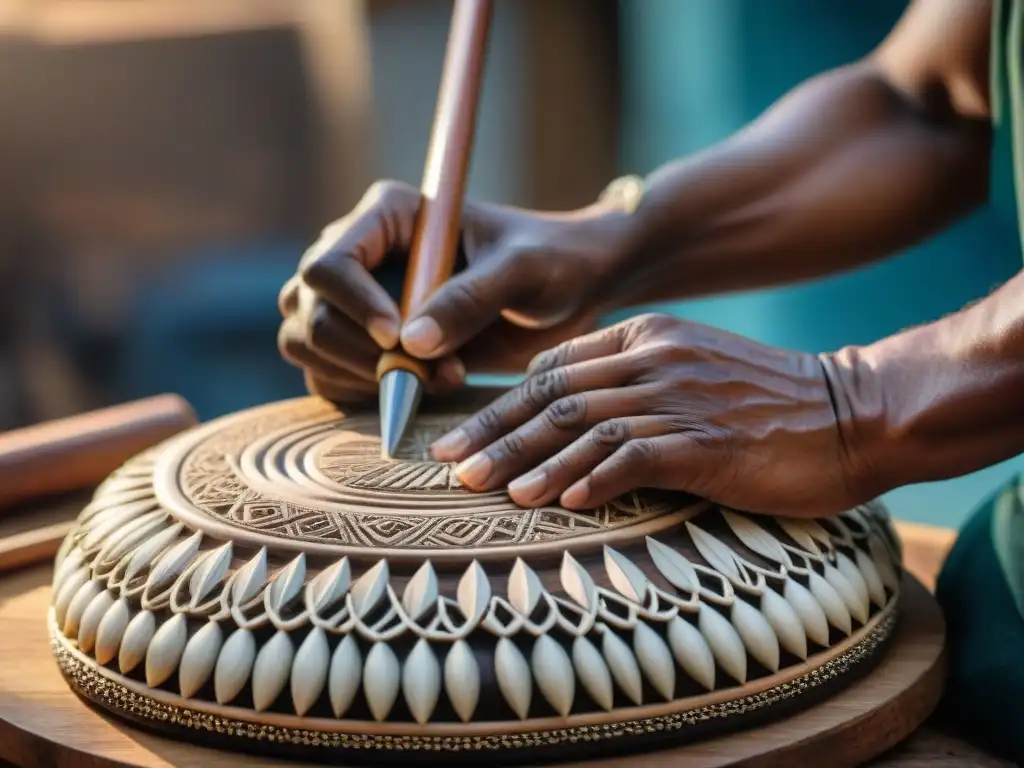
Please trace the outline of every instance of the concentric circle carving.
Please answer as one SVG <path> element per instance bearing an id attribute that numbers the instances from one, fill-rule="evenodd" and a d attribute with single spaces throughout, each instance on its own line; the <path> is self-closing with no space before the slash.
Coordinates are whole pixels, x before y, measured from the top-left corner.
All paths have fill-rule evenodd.
<path id="1" fill-rule="evenodd" d="M 177 441 L 158 461 L 153 478 L 161 502 L 177 516 L 201 530 L 214 531 L 273 548 L 336 554 L 370 549 L 400 557 L 411 552 L 434 558 L 468 560 L 499 552 L 505 558 L 526 550 L 579 549 L 605 541 L 641 537 L 686 519 L 702 506 L 664 495 L 635 494 L 581 513 L 553 506 L 522 510 L 503 491 L 477 495 L 461 487 L 450 464 L 434 462 L 428 454 L 431 441 L 458 422 L 460 415 L 424 416 L 391 461 L 380 458 L 379 422 L 372 416 L 346 416 L 320 401 L 300 400 L 245 412 L 214 423 Z"/>

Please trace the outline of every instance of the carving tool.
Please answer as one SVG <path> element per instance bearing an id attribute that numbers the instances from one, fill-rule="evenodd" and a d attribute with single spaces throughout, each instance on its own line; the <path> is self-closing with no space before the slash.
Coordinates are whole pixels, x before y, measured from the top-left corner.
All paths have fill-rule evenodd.
<path id="1" fill-rule="evenodd" d="M 403 318 L 411 317 L 453 273 L 459 244 L 462 209 L 484 66 L 485 51 L 492 14 L 492 0 L 455 0 L 436 109 L 421 189 L 423 198 L 415 224 L 400 308 Z M 383 458 L 390 458 L 395 452 L 416 414 L 428 372 L 427 364 L 398 349 L 383 353 L 377 368 Z"/>

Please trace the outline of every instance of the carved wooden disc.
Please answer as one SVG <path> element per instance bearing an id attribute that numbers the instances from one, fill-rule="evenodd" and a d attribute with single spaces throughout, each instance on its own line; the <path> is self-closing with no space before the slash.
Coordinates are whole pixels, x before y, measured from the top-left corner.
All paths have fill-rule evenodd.
<path id="1" fill-rule="evenodd" d="M 395 461 L 382 461 L 375 418 L 345 415 L 312 397 L 246 411 L 203 426 L 129 462 L 100 487 L 57 559 L 51 627 L 55 657 L 74 690 L 99 706 L 140 724 L 238 749 L 269 748 L 316 758 L 357 751 L 362 759 L 445 755 L 517 761 L 555 749 L 614 749 L 702 739 L 811 706 L 870 670 L 884 653 L 900 613 L 900 547 L 884 509 L 874 503 L 825 520 L 757 518 L 678 495 L 636 494 L 582 514 L 555 507 L 523 510 L 502 493 L 473 494 L 458 486 L 450 467 L 429 461 L 426 446 L 458 417 L 425 414 Z"/>

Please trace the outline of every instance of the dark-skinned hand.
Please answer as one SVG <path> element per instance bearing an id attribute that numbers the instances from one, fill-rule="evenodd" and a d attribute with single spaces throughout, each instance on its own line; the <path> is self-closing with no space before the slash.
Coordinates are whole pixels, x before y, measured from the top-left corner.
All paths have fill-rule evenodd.
<path id="1" fill-rule="evenodd" d="M 481 492 L 507 486 L 514 501 L 529 508 L 557 502 L 569 509 L 589 509 L 637 488 L 679 490 L 746 511 L 795 515 L 816 515 L 841 511 L 865 500 L 855 481 L 854 458 L 840 431 L 823 365 L 815 355 L 772 348 L 728 332 L 662 315 L 645 315 L 561 344 L 537 357 L 524 381 L 433 444 L 433 454 L 440 461 L 462 461 L 455 472 L 465 486 Z"/>
<path id="2" fill-rule="evenodd" d="M 608 283 L 617 257 L 615 231 L 623 217 L 609 201 L 568 213 L 541 213 L 494 205 L 468 204 L 463 213 L 462 251 L 467 267 L 442 286 L 418 312 L 402 321 L 396 302 L 375 276 L 385 266 L 404 266 L 421 197 L 419 190 L 394 181 L 375 184 L 351 213 L 328 227 L 302 258 L 297 274 L 283 287 L 278 303 L 284 319 L 277 339 L 283 357 L 303 370 L 310 391 L 346 405 L 377 397 L 376 367 L 382 351 L 401 345 L 408 354 L 433 364 L 428 390 L 441 391 L 461 385 L 467 372 L 521 371 L 534 353 L 593 328 L 602 309 L 599 295 Z"/>

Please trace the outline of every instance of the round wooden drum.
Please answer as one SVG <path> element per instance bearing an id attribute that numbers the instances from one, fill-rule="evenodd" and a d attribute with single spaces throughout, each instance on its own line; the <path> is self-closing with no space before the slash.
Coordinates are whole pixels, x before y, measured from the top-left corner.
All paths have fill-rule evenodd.
<path id="1" fill-rule="evenodd" d="M 582 514 L 555 507 L 521 510 L 503 493 L 475 494 L 460 487 L 449 466 L 429 460 L 427 445 L 459 415 L 425 413 L 395 460 L 382 461 L 376 417 L 344 414 L 319 399 L 307 398 L 245 411 L 194 429 L 125 464 L 100 487 L 58 556 L 49 622 L 53 654 L 71 688 L 105 711 L 175 738 L 231 749 L 322 760 L 469 759 L 511 763 L 693 742 L 748 728 L 815 706 L 869 672 L 885 656 L 900 617 L 902 573 L 899 544 L 884 508 L 874 504 L 821 520 L 754 517 L 681 495 L 636 494 Z"/>

